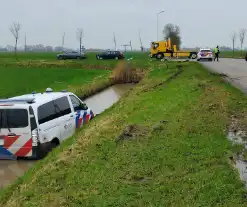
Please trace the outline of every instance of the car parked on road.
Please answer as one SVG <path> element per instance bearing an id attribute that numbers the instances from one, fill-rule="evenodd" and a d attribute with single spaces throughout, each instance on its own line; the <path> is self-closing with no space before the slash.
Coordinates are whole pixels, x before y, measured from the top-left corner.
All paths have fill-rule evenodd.
<path id="1" fill-rule="evenodd" d="M 74 59 L 84 59 L 86 58 L 86 54 L 84 52 L 80 53 L 76 52 L 77 51 L 73 51 L 71 52 L 65 52 L 57 55 L 57 59 L 59 60 Z"/>
<path id="2" fill-rule="evenodd" d="M 247 62 L 247 51 L 245 55 L 245 59 Z"/>
<path id="3" fill-rule="evenodd" d="M 124 59 L 124 54 L 122 52 L 118 51 L 108 51 L 98 54 L 96 54 L 96 59 L 100 60 L 105 59 L 113 59 L 117 60 L 120 59 Z"/>
<path id="4" fill-rule="evenodd" d="M 200 49 L 197 55 L 197 59 L 198 61 L 203 60 L 213 61 L 213 51 L 212 53 L 211 49 Z"/>
<path id="5" fill-rule="evenodd" d="M 90 120 L 94 118 L 94 114 L 91 109 L 74 94 L 66 91 L 60 92 L 54 92 L 49 88 L 43 93 L 36 93 L 28 94 L 3 100 L 0 100 L 0 159 L 16 158 L 20 157 L 35 158 L 42 158 L 50 151 L 57 146 L 63 141 L 70 137 L 75 133 L 76 129 L 81 127 Z"/>

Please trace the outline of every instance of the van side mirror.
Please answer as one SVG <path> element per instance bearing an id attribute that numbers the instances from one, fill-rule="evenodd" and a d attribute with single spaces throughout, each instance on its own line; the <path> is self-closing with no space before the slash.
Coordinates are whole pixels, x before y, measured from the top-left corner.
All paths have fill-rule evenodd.
<path id="1" fill-rule="evenodd" d="M 87 110 L 88 108 L 86 104 L 85 103 L 81 103 L 80 108 L 83 110 Z"/>

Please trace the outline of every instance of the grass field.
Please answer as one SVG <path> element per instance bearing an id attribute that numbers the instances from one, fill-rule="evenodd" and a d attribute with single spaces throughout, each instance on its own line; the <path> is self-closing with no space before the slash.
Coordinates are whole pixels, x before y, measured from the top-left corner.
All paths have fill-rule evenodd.
<path id="1" fill-rule="evenodd" d="M 246 51 L 243 51 L 241 55 L 241 51 L 236 51 L 235 50 L 234 55 L 232 51 L 221 51 L 220 56 L 220 57 L 227 58 L 244 58 L 246 53 Z"/>
<path id="2" fill-rule="evenodd" d="M 56 55 L 60 53 L 52 52 L 18 52 L 17 55 L 18 59 L 21 60 L 56 60 Z M 3 60 L 10 60 L 15 61 L 16 59 L 16 57 L 14 53 L 8 52 L 0 52 L 0 59 Z M 140 53 L 142 52 L 126 52 L 124 53 L 127 57 L 132 56 L 137 58 L 143 56 L 143 54 L 147 56 L 148 56 L 148 53 L 146 52 Z M 93 59 L 96 60 L 96 53 L 92 52 L 88 52 L 86 53 L 89 58 L 89 59 Z"/>
<path id="3" fill-rule="evenodd" d="M 26 53 L 18 53 L 18 61 L 13 53 L 0 53 L 0 75 L 1 79 L 0 92 L 0 97 L 7 97 L 27 93 L 44 91 L 48 86 L 56 90 L 69 89 L 70 91 L 74 92 L 88 96 L 91 92 L 95 92 L 99 89 L 102 89 L 109 85 L 109 78 L 110 71 L 106 71 L 114 69 L 119 61 L 111 60 L 96 60 L 95 53 L 88 53 L 88 59 L 84 60 L 74 60 L 60 61 L 56 60 L 56 53 Z M 146 53 L 130 53 L 126 54 L 126 58 L 134 57 L 132 64 L 137 67 L 147 67 L 148 63 Z"/>
<path id="4" fill-rule="evenodd" d="M 75 88 L 92 82 L 95 78 L 100 77 L 105 78 L 109 75 L 109 71 L 103 70 L 88 70 L 76 69 L 46 68 L 6 68 L 0 67 L 0 75 L 1 79 L 0 90 L 0 97 L 6 97 L 28 93 L 30 93 L 34 91 L 38 92 L 45 91 L 46 88 L 50 87 L 55 90 L 58 91 L 71 88 L 73 86 L 74 90 Z"/>
<path id="5" fill-rule="evenodd" d="M 19 58 L 17 60 L 16 57 L 14 53 L 7 53 L 3 52 L 1 53 L 0 54 L 0 64 L 4 64 L 5 63 L 7 64 L 19 62 L 33 61 L 37 61 L 56 62 L 60 62 L 56 60 L 56 55 L 59 53 L 51 52 L 19 52 L 17 57 Z M 77 60 L 79 61 L 74 60 L 73 62 L 78 62 L 82 64 L 102 64 L 102 63 L 111 65 L 113 61 L 108 61 L 106 60 L 102 61 L 96 60 L 96 53 L 92 52 L 88 52 L 87 54 L 88 58 L 85 60 Z M 230 58 L 234 57 L 235 58 L 244 58 L 246 51 L 243 51 L 241 56 L 241 51 L 235 51 L 233 56 L 233 51 L 221 51 L 221 52 L 220 56 L 224 58 Z M 142 52 L 144 53 L 138 52 L 126 52 L 124 53 L 126 57 L 127 58 L 128 58 L 132 57 L 137 60 L 143 60 L 148 58 L 149 53 L 147 52 Z M 66 61 L 67 63 L 71 61 Z"/>
<path id="6" fill-rule="evenodd" d="M 0 53 L 0 68 L 19 68 L 17 69 L 26 68 L 54 68 L 59 68 L 63 69 L 67 68 L 72 69 L 88 69 L 92 70 L 93 69 L 110 70 L 114 69 L 116 65 L 119 61 L 113 60 L 96 60 L 96 53 L 87 53 L 88 58 L 83 60 L 56 60 L 56 53 L 29 53 L 21 52 L 17 54 L 19 55 L 17 60 L 14 53 Z M 132 63 L 133 67 L 140 67 L 144 68 L 148 66 L 149 62 L 148 53 L 128 52 L 125 55 L 126 59 L 133 58 Z"/>
<path id="7" fill-rule="evenodd" d="M 229 159 L 239 148 L 233 147 L 226 137 L 226 128 L 232 114 L 246 118 L 247 111 L 246 107 L 247 99 L 241 92 L 222 81 L 220 76 L 207 72 L 203 67 L 196 63 L 184 63 L 179 66 L 175 63 L 168 63 L 168 69 L 164 68 L 164 63 L 146 63 L 151 70 L 148 76 L 144 79 L 118 103 L 96 118 L 75 135 L 64 143 L 36 165 L 22 178 L 15 184 L 1 192 L 0 205 L 5 207 L 20 206 L 232 206 L 246 206 L 246 192 L 237 172 L 230 164 Z"/>

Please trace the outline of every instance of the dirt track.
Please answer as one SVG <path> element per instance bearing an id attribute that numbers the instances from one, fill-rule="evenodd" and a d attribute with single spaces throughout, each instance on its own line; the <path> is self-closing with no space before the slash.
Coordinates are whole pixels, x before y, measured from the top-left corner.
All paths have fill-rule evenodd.
<path id="1" fill-rule="evenodd" d="M 202 64 L 208 68 L 218 73 L 222 73 L 227 75 L 231 80 L 232 84 L 240 89 L 244 92 L 247 93 L 247 62 L 243 59 L 229 59 L 223 58 L 225 59 L 220 59 L 220 61 L 218 62 L 201 62 L 201 64 Z"/>

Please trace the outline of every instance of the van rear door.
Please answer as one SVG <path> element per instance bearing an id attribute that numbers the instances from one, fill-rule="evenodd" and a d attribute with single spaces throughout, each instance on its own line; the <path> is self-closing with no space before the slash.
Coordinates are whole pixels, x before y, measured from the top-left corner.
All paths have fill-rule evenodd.
<path id="1" fill-rule="evenodd" d="M 24 157 L 31 156 L 32 154 L 32 141 L 30 123 L 28 109 L 26 108 L 20 108 L 6 107 L 2 108 L 0 105 L 0 149 L 1 147 L 0 154 L 0 158 L 6 158 L 6 156 L 20 157 Z"/>

